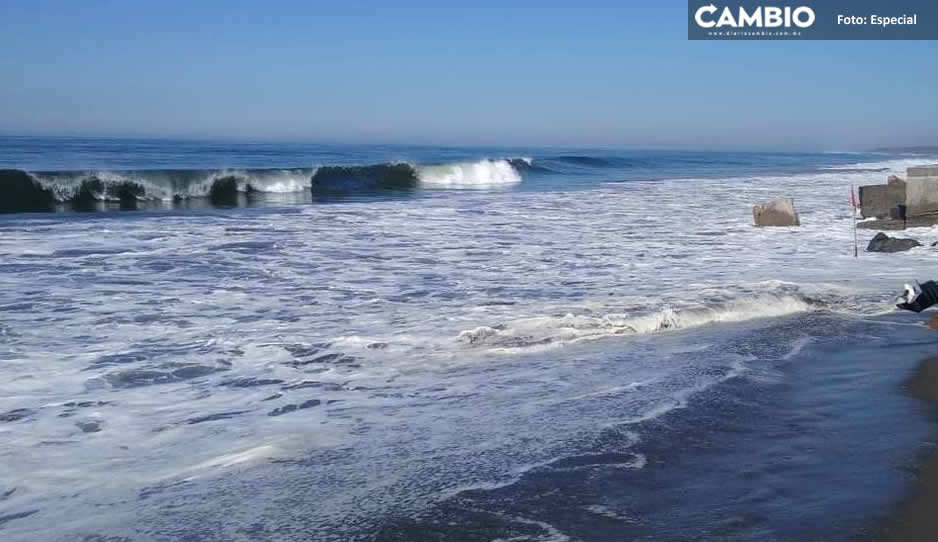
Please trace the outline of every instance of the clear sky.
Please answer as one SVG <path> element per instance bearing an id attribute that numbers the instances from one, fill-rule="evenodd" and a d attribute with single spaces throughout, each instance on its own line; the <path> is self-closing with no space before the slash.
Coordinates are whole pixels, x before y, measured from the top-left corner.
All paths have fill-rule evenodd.
<path id="1" fill-rule="evenodd" d="M 885 145 L 938 144 L 938 42 L 689 42 L 686 37 L 686 3 L 682 1 L 449 2 L 445 1 L 240 1 L 0 0 L 0 134 L 218 137 L 222 138 L 459 144 L 600 145 L 652 148 L 850 150 Z"/>

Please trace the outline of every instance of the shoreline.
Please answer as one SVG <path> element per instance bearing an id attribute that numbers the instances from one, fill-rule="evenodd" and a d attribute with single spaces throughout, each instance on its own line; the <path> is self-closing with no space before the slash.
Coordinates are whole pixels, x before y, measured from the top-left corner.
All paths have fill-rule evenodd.
<path id="1" fill-rule="evenodd" d="M 938 508 L 938 448 L 933 445 L 924 460 L 915 470 L 915 486 L 910 495 L 898 504 L 890 519 L 884 525 L 876 539 L 891 542 L 934 541 L 938 528 L 938 516 L 935 512 Z M 915 372 L 906 382 L 905 386 L 909 394 L 934 406 L 938 406 L 938 356 L 932 356 L 921 361 Z"/>

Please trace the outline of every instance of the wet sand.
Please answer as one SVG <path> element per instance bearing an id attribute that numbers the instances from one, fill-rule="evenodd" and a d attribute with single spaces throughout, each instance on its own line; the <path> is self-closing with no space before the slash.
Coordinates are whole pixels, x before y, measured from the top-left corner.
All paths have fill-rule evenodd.
<path id="1" fill-rule="evenodd" d="M 923 541 L 928 542 L 938 540 L 938 450 L 934 450 L 917 472 L 917 485 L 912 495 L 900 504 L 893 519 L 887 524 L 882 533 L 881 540 L 899 542 Z M 919 369 L 908 381 L 908 389 L 914 396 L 938 405 L 938 357 L 932 357 L 921 362 Z"/>

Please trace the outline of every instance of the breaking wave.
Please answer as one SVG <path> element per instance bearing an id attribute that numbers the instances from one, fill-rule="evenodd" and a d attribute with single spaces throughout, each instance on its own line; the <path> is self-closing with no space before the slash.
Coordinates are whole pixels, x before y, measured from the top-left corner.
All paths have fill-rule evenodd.
<path id="1" fill-rule="evenodd" d="M 423 186 L 437 188 L 488 188 L 518 184 L 522 182 L 521 171 L 534 171 L 533 161 L 529 158 L 514 158 L 512 159 L 489 159 L 441 164 L 417 165 L 405 162 L 358 166 L 327 166 L 318 168 L 312 178 L 311 184 L 314 191 L 320 190 L 325 192 L 354 193 L 371 190 L 407 190 Z"/>
<path id="2" fill-rule="evenodd" d="M 359 193 L 378 190 L 409 190 L 417 187 L 418 179 L 415 171 L 412 166 L 406 163 L 380 164 L 364 166 L 325 166 L 317 169 L 311 179 L 311 188 L 313 192 L 325 195 L 334 194 Z"/>
<path id="3" fill-rule="evenodd" d="M 649 309 L 639 308 L 633 311 L 582 311 L 517 319 L 492 326 L 481 326 L 463 331 L 458 336 L 458 340 L 468 346 L 485 348 L 495 353 L 507 353 L 550 348 L 615 336 L 640 335 L 692 328 L 719 323 L 743 322 L 756 319 L 778 317 L 804 312 L 847 308 L 838 296 L 822 299 L 793 291 L 788 288 L 770 288 L 766 293 L 738 295 L 718 301 L 702 301 L 693 303 L 660 305 Z"/>
<path id="4" fill-rule="evenodd" d="M 73 208 L 90 210 L 99 202 L 118 202 L 123 207 L 134 207 L 138 202 L 183 200 L 193 198 L 207 198 L 214 204 L 223 205 L 236 204 L 237 194 L 262 193 L 285 193 L 301 191 L 309 188 L 312 169 L 247 169 L 191 170 L 180 169 L 109 171 L 51 171 L 29 172 L 18 170 L 0 170 L 0 212 L 46 211 L 55 209 L 59 204 L 70 204 Z"/>
<path id="5" fill-rule="evenodd" d="M 515 166 L 522 164 L 530 166 L 532 162 L 519 159 L 513 161 L 505 159 L 499 160 L 490 160 L 486 159 L 474 162 L 464 162 L 436 165 L 416 166 L 416 175 L 422 185 L 434 187 L 461 188 L 481 188 L 494 187 L 518 184 L 522 182 L 522 178 Z"/>
<path id="6" fill-rule="evenodd" d="M 390 191 L 407 191 L 423 186 L 435 188 L 489 188 L 515 185 L 522 182 L 522 172 L 538 172 L 530 158 L 507 158 L 437 164 L 417 165 L 405 162 L 364 165 L 328 165 L 306 168 L 225 169 L 172 169 L 41 171 L 32 172 L 13 169 L 0 170 L 0 212 L 30 212 L 51 211 L 66 206 L 76 210 L 94 210 L 103 202 L 114 203 L 125 209 L 134 209 L 144 202 L 176 202 L 194 199 L 205 199 L 213 205 L 224 206 L 239 205 L 250 194 L 287 194 L 310 193 L 314 196 L 379 193 Z"/>

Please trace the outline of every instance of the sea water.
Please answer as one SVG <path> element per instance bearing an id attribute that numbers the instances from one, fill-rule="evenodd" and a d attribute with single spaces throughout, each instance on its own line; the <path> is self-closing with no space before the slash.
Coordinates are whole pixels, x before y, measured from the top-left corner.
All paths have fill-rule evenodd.
<path id="1" fill-rule="evenodd" d="M 16 211 L 0 215 L 0 530 L 6 540 L 351 540 L 608 540 L 654 535 L 671 539 L 847 539 L 873 527 L 908 488 L 908 472 L 933 428 L 929 409 L 901 393 L 901 381 L 938 343 L 914 315 L 895 314 L 893 302 L 904 282 L 932 278 L 937 228 L 907 230 L 924 245 L 897 256 L 862 252 L 873 231 L 859 230 L 860 257 L 855 259 L 849 186 L 882 182 L 908 166 L 938 161 L 925 153 L 744 153 L 516 148 L 470 148 L 47 138 L 1 138 L 0 206 Z M 754 228 L 751 204 L 790 195 L 802 218 L 799 228 Z M 5 189 L 26 178 L 38 204 L 25 210 Z"/>

